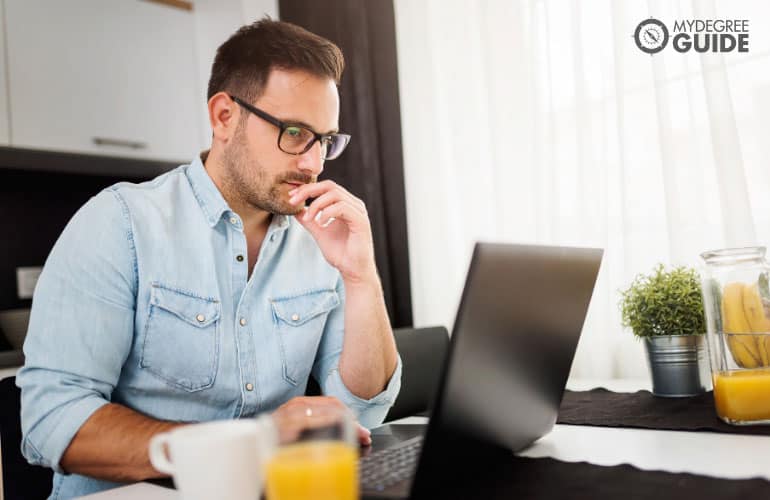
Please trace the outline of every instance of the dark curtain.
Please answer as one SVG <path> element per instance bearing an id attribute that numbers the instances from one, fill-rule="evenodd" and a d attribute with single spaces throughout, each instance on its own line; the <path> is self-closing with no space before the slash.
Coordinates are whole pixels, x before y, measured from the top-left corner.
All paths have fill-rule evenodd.
<path id="1" fill-rule="evenodd" d="M 344 54 L 346 65 L 340 88 L 341 109 L 340 130 L 353 136 L 351 143 L 341 157 L 327 164 L 323 176 L 339 183 L 365 202 L 372 225 L 376 258 L 393 327 L 412 326 L 412 317 L 399 102 L 394 12 L 392 0 L 279 0 L 280 19 L 299 25 L 336 43 Z"/>

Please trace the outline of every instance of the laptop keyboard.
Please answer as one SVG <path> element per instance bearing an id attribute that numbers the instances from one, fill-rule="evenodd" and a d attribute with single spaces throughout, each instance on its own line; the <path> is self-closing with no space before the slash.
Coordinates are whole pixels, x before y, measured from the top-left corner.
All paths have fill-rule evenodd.
<path id="1" fill-rule="evenodd" d="M 408 440 L 392 448 L 373 452 L 359 460 L 359 477 L 362 490 L 375 491 L 382 491 L 391 486 L 402 481 L 413 477 L 420 454 L 423 438 L 419 436 Z"/>

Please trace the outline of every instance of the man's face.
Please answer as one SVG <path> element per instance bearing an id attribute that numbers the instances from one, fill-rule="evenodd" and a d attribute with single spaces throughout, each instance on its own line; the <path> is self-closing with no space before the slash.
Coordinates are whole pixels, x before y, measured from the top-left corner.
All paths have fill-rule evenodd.
<path id="1" fill-rule="evenodd" d="M 302 155 L 291 155 L 278 149 L 279 128 L 239 107 L 241 116 L 235 134 L 224 150 L 224 161 L 228 176 L 228 187 L 231 192 L 253 207 L 276 214 L 291 215 L 298 213 L 302 208 L 290 204 L 288 192 L 299 184 L 314 182 L 323 169 L 319 142 Z M 270 74 L 263 92 L 256 102 L 250 104 L 285 122 L 301 124 L 319 133 L 337 131 L 339 111 L 339 96 L 333 80 L 318 77 L 303 71 L 274 69 Z"/>

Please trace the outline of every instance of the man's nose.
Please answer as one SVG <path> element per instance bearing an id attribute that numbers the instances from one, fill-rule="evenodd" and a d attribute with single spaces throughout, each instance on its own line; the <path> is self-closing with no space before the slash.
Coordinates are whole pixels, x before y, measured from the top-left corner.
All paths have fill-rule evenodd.
<path id="1" fill-rule="evenodd" d="M 316 141 L 309 150 L 299 156 L 298 167 L 309 174 L 317 177 L 323 170 L 324 161 L 321 154 L 321 146 L 320 141 Z"/>

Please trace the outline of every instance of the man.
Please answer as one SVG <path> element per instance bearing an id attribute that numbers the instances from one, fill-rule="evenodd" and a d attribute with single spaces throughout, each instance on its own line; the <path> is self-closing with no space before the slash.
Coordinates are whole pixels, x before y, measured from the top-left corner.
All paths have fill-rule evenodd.
<path id="1" fill-rule="evenodd" d="M 192 162 L 144 184 L 119 183 L 96 195 L 74 216 L 53 248 L 37 286 L 25 348 L 26 362 L 16 380 L 22 391 L 23 452 L 29 461 L 55 469 L 52 499 L 68 498 L 112 487 L 117 483 L 161 476 L 148 462 L 147 445 L 151 436 L 184 422 L 251 417 L 265 411 L 311 417 L 331 405 L 348 405 L 365 427 L 380 423 L 399 391 L 401 370 L 375 266 L 370 225 L 363 202 L 332 181 L 316 182 L 325 162 L 339 156 L 350 137 L 338 133 L 339 100 L 337 88 L 343 67 L 342 54 L 334 44 L 293 25 L 267 19 L 242 28 L 218 49 L 209 83 L 208 110 L 213 133 L 211 150 Z M 326 397 L 302 398 L 310 374 L 319 382 Z"/>

